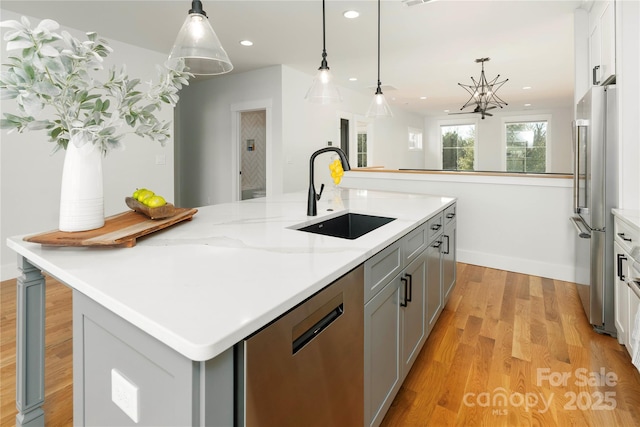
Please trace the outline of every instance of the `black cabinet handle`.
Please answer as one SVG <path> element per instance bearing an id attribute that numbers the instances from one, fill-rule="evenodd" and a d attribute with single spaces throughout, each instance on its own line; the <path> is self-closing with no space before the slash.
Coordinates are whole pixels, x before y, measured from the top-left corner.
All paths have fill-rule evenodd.
<path id="1" fill-rule="evenodd" d="M 432 246 L 432 247 L 437 248 L 439 248 L 441 246 L 442 242 L 443 241 L 436 241 Z"/>
<path id="2" fill-rule="evenodd" d="M 442 225 L 440 224 L 434 224 L 431 226 L 431 230 L 436 231 L 440 229 Z"/>
<path id="3" fill-rule="evenodd" d="M 443 252 L 443 254 L 449 254 L 450 246 L 450 237 L 447 235 L 443 235 L 443 237 L 447 239 L 446 247 L 446 251 Z"/>
<path id="4" fill-rule="evenodd" d="M 456 214 L 454 213 L 450 213 L 446 215 L 446 217 L 447 219 L 451 219 L 455 217 Z"/>
<path id="5" fill-rule="evenodd" d="M 411 302 L 412 300 L 412 275 L 407 273 L 405 273 L 406 277 L 410 278 L 409 279 L 408 288 L 408 296 L 406 299 L 406 301 Z"/>
<path id="6" fill-rule="evenodd" d="M 630 242 L 633 240 L 630 238 L 625 237 L 625 233 L 617 233 L 618 236 L 624 241 Z"/>
<path id="7" fill-rule="evenodd" d="M 626 279 L 624 275 L 622 273 L 622 262 L 623 260 L 627 260 L 627 257 L 623 254 L 617 254 L 617 275 L 621 281 L 625 281 Z"/>
<path id="8" fill-rule="evenodd" d="M 598 69 L 600 69 L 600 66 L 598 65 L 596 66 L 594 66 L 593 69 L 592 74 L 593 72 L 593 85 L 599 85 L 600 83 L 599 79 L 598 81 L 596 75 Z"/>
<path id="9" fill-rule="evenodd" d="M 403 276 L 400 280 L 404 283 L 404 298 L 403 296 L 404 301 L 401 301 L 400 304 L 403 307 L 407 307 L 407 303 L 408 301 L 407 297 L 408 287 L 408 280 L 404 277 Z"/>

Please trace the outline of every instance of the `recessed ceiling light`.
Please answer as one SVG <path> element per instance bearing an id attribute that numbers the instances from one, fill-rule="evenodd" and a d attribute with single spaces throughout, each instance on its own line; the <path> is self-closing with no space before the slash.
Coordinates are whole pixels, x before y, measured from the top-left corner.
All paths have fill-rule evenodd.
<path id="1" fill-rule="evenodd" d="M 421 100 L 425 100 L 428 98 L 425 96 L 421 96 L 420 98 Z"/>
<path id="2" fill-rule="evenodd" d="M 355 77 L 351 77 L 350 76 L 349 81 L 356 81 L 359 80 Z"/>
<path id="3" fill-rule="evenodd" d="M 532 105 L 533 104 L 527 103 L 523 105 L 526 107 L 528 107 Z"/>
<path id="4" fill-rule="evenodd" d="M 358 11 L 352 10 L 348 10 L 347 12 L 346 10 L 343 14 L 344 17 L 350 19 L 354 19 L 358 17 L 360 15 Z"/>
<path id="5" fill-rule="evenodd" d="M 525 86 L 521 88 L 524 90 L 528 90 L 532 88 L 529 86 Z"/>
<path id="6" fill-rule="evenodd" d="M 253 42 L 249 40 L 241 40 L 239 43 L 243 46 L 253 46 Z"/>
<path id="7" fill-rule="evenodd" d="M 449 113 L 451 111 L 447 109 L 444 110 L 445 113 Z"/>

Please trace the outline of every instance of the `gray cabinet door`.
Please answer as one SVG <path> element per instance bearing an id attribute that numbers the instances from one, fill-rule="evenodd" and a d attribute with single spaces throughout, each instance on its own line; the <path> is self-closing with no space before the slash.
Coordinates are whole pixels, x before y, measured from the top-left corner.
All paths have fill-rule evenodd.
<path id="1" fill-rule="evenodd" d="M 420 351 L 427 337 L 426 304 L 427 262 L 427 257 L 424 251 L 403 271 L 401 278 L 401 288 L 400 297 L 403 299 L 400 301 L 406 304 L 402 309 L 402 363 L 403 361 L 402 378 L 406 376 Z"/>
<path id="2" fill-rule="evenodd" d="M 442 251 L 442 276 L 444 296 L 443 299 L 443 307 L 447 303 L 456 282 L 456 222 L 454 221 L 446 225 L 442 239 L 443 239 L 441 253 Z"/>
<path id="3" fill-rule="evenodd" d="M 401 328 L 400 317 L 400 277 L 399 275 L 390 282 L 365 305 L 364 340 L 364 361 L 365 425 L 372 426 L 379 425 L 391 404 L 401 384 L 400 344 L 401 340 L 400 333 Z"/>
<path id="4" fill-rule="evenodd" d="M 427 294 L 426 298 L 427 314 L 427 329 L 429 333 L 433 328 L 443 307 L 442 288 L 441 255 L 442 237 L 441 234 L 430 245 L 425 251 L 427 258 Z"/>

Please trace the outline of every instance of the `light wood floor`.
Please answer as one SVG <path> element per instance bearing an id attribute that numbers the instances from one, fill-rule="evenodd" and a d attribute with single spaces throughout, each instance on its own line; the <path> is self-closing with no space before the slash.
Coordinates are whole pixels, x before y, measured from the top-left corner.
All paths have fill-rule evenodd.
<path id="1" fill-rule="evenodd" d="M 587 323 L 574 284 L 459 263 L 457 287 L 383 422 L 383 426 L 456 426 L 640 426 L 640 374 L 632 366 L 627 352 L 615 339 L 595 333 Z M 45 410 L 48 426 L 72 426 L 72 346 L 71 291 L 55 280 L 47 278 Z M 15 426 L 15 280 L 0 283 L 0 425 Z"/>

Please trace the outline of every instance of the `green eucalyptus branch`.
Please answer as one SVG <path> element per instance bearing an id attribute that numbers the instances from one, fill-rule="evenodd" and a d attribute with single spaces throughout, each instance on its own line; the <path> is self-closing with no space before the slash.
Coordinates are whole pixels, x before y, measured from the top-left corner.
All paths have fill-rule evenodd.
<path id="1" fill-rule="evenodd" d="M 72 136 L 79 145 L 89 142 L 99 145 L 105 154 L 121 145 L 121 141 L 125 134 L 130 133 L 149 138 L 163 145 L 170 139 L 170 123 L 161 121 L 155 116 L 164 104 L 177 105 L 179 91 L 192 75 L 186 71 L 183 61 L 157 68 L 159 80 L 156 84 L 149 83 L 146 91 L 138 88 L 141 83 L 139 79 L 129 79 L 124 66 L 118 70 L 114 67 L 109 70 L 106 82 L 101 82 L 92 77 L 92 72 L 102 72 L 104 60 L 112 51 L 105 40 L 98 38 L 97 33 L 87 33 L 87 41 L 80 41 L 65 31 L 58 33 L 59 25 L 54 21 L 45 19 L 32 29 L 27 18 L 23 17 L 20 21 L 2 21 L 0 26 L 11 29 L 5 35 L 7 51 L 19 51 L 21 56 L 11 56 L 0 75 L 0 99 L 16 99 L 18 114 L 4 113 L 0 123 L 0 127 L 11 131 L 45 130 L 51 142 L 56 143 L 55 150 L 66 148 Z M 127 125 L 131 130 L 122 131 L 123 125 Z"/>

